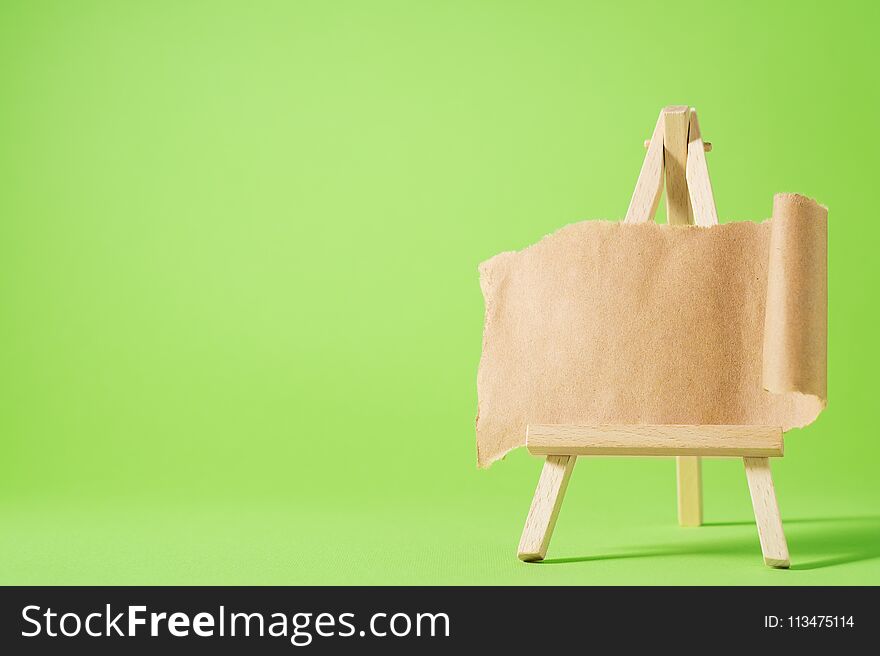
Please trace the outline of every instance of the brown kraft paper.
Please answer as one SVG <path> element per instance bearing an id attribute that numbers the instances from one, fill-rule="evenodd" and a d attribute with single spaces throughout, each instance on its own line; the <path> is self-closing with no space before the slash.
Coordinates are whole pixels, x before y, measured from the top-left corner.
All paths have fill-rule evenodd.
<path id="1" fill-rule="evenodd" d="M 586 221 L 570 225 L 521 251 L 501 253 L 480 265 L 480 280 L 486 307 L 482 354 L 478 374 L 477 463 L 484 468 L 525 442 L 527 424 L 720 424 L 801 427 L 813 422 L 826 404 L 827 276 L 827 209 L 808 198 L 794 194 L 776 194 L 771 219 L 762 223 L 738 222 L 709 227 Z"/>

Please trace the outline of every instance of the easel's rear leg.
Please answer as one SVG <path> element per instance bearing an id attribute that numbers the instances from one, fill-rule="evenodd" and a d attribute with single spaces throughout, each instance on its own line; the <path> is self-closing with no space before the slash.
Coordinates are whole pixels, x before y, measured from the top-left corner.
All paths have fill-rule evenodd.
<path id="1" fill-rule="evenodd" d="M 527 518 L 518 549 L 518 558 L 524 561 L 540 561 L 545 557 L 571 473 L 578 457 L 565 455 L 559 456 L 547 456 Z"/>
<path id="2" fill-rule="evenodd" d="M 701 525 L 703 516 L 702 499 L 701 460 L 700 456 L 677 456 L 676 460 L 677 480 L 678 516 L 680 526 L 687 527 L 696 527 Z"/>

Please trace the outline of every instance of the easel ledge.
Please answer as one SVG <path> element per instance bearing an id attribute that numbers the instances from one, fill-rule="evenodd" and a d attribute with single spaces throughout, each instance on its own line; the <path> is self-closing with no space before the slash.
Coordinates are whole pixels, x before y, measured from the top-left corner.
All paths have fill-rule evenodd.
<path id="1" fill-rule="evenodd" d="M 703 456 L 726 457 L 783 457 L 783 435 L 780 427 L 735 425 L 616 425 L 594 426 L 566 425 L 530 425 L 527 429 L 526 447 L 532 455 L 614 456 Z"/>

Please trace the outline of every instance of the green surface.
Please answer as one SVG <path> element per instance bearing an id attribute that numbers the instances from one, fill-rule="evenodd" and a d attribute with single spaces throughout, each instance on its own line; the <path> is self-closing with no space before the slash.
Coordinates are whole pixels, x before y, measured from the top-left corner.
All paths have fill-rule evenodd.
<path id="1" fill-rule="evenodd" d="M 547 583 L 614 584 L 663 583 L 880 584 L 880 449 L 876 417 L 878 286 L 875 131 L 878 105 L 876 3 L 837 2 L 823 11 L 803 3 L 664 3 L 452 2 L 2 2 L 0 12 L 0 583 L 43 584 Z M 513 555 L 541 463 L 520 450 L 486 472 L 475 469 L 475 382 L 483 315 L 476 264 L 500 251 L 524 247 L 566 223 L 585 218 L 620 218 L 625 211 L 658 110 L 676 102 L 698 106 L 704 135 L 716 145 L 708 160 L 721 220 L 768 217 L 774 191 L 798 191 L 830 206 L 830 406 L 813 427 L 791 433 L 774 471 L 794 569 L 776 572 L 762 566 L 742 465 L 734 460 L 705 462 L 706 528 L 677 528 L 672 460 L 584 459 L 577 465 L 547 564 L 523 565 Z"/>

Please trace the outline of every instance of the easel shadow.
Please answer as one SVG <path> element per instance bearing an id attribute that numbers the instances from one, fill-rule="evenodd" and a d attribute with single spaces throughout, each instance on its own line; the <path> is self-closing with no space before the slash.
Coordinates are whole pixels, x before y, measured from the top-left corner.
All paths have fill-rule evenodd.
<path id="1" fill-rule="evenodd" d="M 817 560 L 801 563 L 796 560 L 790 569 L 800 571 L 819 569 L 880 558 L 880 515 L 864 516 L 783 519 L 791 553 L 829 554 Z M 757 533 L 749 536 L 739 535 L 735 537 L 692 542 L 661 545 L 644 549 L 606 554 L 546 559 L 540 563 L 546 565 L 563 564 L 624 559 L 690 555 L 749 555 L 760 556 Z M 714 522 L 706 523 L 706 527 L 724 527 L 755 526 L 753 521 Z"/>

